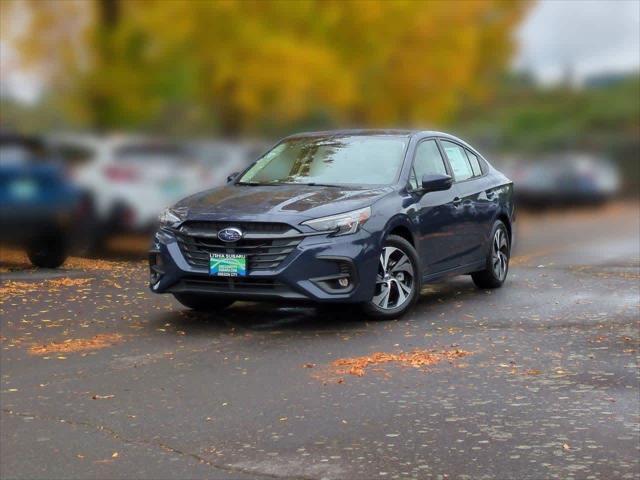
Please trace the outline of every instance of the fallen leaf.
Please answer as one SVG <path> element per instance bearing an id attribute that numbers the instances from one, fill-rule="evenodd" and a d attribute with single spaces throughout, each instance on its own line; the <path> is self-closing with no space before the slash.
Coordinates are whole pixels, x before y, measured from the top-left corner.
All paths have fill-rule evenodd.
<path id="1" fill-rule="evenodd" d="M 61 342 L 52 342 L 47 344 L 35 345 L 29 349 L 29 353 L 33 355 L 44 355 L 55 352 L 62 353 L 71 353 L 79 351 L 92 350 L 104 348 L 120 342 L 124 336 L 117 334 L 98 334 L 91 338 L 68 339 Z M 66 359 L 66 357 L 59 356 L 58 359 Z"/>
<path id="2" fill-rule="evenodd" d="M 377 352 L 366 356 L 338 359 L 330 364 L 336 374 L 348 374 L 359 377 L 364 376 L 368 367 L 391 363 L 397 363 L 403 366 L 409 367 L 418 368 L 434 365 L 444 360 L 451 361 L 468 355 L 471 353 L 456 349 L 454 350 L 435 351 L 417 350 L 410 352 L 389 353 Z"/>

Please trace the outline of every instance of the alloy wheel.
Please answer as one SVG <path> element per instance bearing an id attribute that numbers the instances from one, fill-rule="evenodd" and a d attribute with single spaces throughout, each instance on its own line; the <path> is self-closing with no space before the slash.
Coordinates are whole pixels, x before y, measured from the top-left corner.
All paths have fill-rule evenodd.
<path id="1" fill-rule="evenodd" d="M 374 304 L 383 309 L 387 310 L 399 307 L 409 300 L 414 286 L 414 268 L 407 254 L 398 248 L 390 246 L 386 246 L 381 252 L 378 273 L 376 279 L 376 288 L 374 296 L 372 300 Z"/>
<path id="2" fill-rule="evenodd" d="M 503 229 L 499 228 L 495 233 L 493 240 L 492 251 L 492 264 L 494 275 L 502 282 L 506 276 L 508 265 L 508 244 L 506 235 Z"/>

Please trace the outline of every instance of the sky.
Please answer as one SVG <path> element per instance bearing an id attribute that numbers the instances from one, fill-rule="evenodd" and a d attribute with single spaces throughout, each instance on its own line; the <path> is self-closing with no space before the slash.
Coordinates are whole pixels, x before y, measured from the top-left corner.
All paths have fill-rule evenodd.
<path id="1" fill-rule="evenodd" d="M 640 0 L 539 0 L 532 9 L 515 35 L 520 47 L 514 63 L 515 68 L 530 70 L 541 83 L 552 83 L 561 79 L 568 70 L 573 72 L 574 78 L 579 82 L 587 76 L 607 72 L 626 72 L 640 69 Z"/>
<path id="2" fill-rule="evenodd" d="M 531 71 L 541 83 L 551 84 L 562 79 L 567 71 L 571 71 L 575 81 L 580 82 L 587 76 L 600 73 L 640 71 L 640 0 L 538 0 L 534 5 L 516 33 L 519 48 L 513 64 L 515 69 Z M 0 44 L 0 90 L 3 95 L 9 95 L 25 102 L 34 102 L 43 87 L 36 76 L 8 66 L 15 63 L 15 53 Z"/>

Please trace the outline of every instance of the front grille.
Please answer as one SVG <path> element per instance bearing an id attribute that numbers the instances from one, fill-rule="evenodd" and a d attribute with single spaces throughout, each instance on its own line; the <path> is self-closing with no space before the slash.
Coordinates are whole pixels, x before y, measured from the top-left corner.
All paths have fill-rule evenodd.
<path id="1" fill-rule="evenodd" d="M 171 286 L 169 290 L 174 293 L 188 293 L 222 295 L 230 295 L 236 298 L 274 298 L 294 300 L 303 300 L 307 297 L 293 290 L 284 284 L 271 279 L 267 279 L 252 277 L 201 277 L 199 278 L 186 278 Z"/>
<path id="2" fill-rule="evenodd" d="M 216 235 L 219 230 L 229 227 L 235 227 L 240 229 L 246 234 L 260 233 L 273 234 L 286 234 L 290 232 L 298 233 L 297 231 L 287 224 L 281 223 L 259 222 L 233 222 L 235 223 L 222 222 L 190 221 L 185 223 L 180 227 L 181 232 L 191 235 L 206 234 Z"/>
<path id="3" fill-rule="evenodd" d="M 182 226 L 176 235 L 180 249 L 188 263 L 192 266 L 200 268 L 208 268 L 210 255 L 216 253 L 243 254 L 247 255 L 248 271 L 260 271 L 276 269 L 301 241 L 303 237 L 300 232 L 286 224 L 272 223 L 233 223 L 211 222 L 188 222 Z M 218 230 L 228 227 L 237 227 L 243 230 L 244 237 L 237 242 L 223 242 L 217 238 Z"/>

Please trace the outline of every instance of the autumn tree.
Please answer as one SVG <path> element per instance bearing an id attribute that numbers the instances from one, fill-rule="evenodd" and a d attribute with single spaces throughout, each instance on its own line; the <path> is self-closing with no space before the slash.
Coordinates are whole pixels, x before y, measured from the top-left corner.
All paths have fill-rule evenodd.
<path id="1" fill-rule="evenodd" d="M 250 0 L 192 1 L 172 0 L 64 0 L 11 0 L 2 4 L 2 40 L 17 49 L 26 66 L 40 69 L 68 115 L 78 123 L 100 128 L 141 127 L 162 130 L 212 131 L 213 126 L 226 135 L 275 130 L 316 117 L 331 125 L 351 124 L 377 126 L 443 123 L 452 119 L 464 104 L 485 101 L 492 93 L 496 77 L 504 70 L 513 48 L 511 33 L 528 5 L 524 2 L 497 0 L 422 1 Z M 19 17 L 21 28 L 3 28 Z"/>

